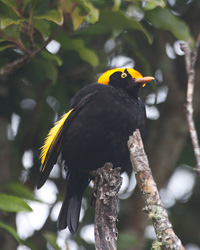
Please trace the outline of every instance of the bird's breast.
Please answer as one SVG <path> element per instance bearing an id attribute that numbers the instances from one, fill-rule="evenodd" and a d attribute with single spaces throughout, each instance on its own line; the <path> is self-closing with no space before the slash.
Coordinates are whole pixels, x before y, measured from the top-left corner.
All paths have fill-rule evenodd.
<path id="1" fill-rule="evenodd" d="M 133 100 L 123 91 L 118 90 L 114 91 L 106 87 L 106 91 L 100 91 L 91 102 L 86 105 L 77 115 L 73 120 L 68 128 L 65 132 L 63 140 L 63 146 L 62 157 L 69 169 L 79 168 L 87 170 L 96 169 L 104 165 L 105 162 L 112 162 L 115 167 L 122 167 L 129 162 L 129 155 L 127 145 L 127 141 L 129 137 L 136 128 L 143 130 L 143 125 L 139 121 L 145 119 L 144 109 L 139 100 Z"/>

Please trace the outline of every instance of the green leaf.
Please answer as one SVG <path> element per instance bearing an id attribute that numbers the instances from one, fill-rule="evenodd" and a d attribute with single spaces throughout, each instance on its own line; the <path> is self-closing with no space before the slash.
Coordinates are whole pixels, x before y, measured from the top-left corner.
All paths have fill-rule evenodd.
<path id="1" fill-rule="evenodd" d="M 9 17 L 11 19 L 18 19 L 19 17 L 17 13 L 16 14 L 16 10 L 5 4 L 1 1 L 0 2 L 0 20 L 5 19 L 3 18 L 7 18 Z"/>
<path id="2" fill-rule="evenodd" d="M 144 9 L 145 10 L 151 10 L 156 8 L 158 6 L 154 4 L 148 2 L 145 6 Z"/>
<path id="3" fill-rule="evenodd" d="M 62 64 L 62 59 L 57 55 L 53 54 L 46 50 L 43 50 L 41 53 L 44 58 L 49 60 L 52 61 L 56 62 L 58 65 L 59 66 L 63 65 Z"/>
<path id="4" fill-rule="evenodd" d="M 147 5 L 151 5 L 154 6 L 152 5 L 157 6 L 164 8 L 166 5 L 166 4 L 164 0 L 147 0 Z M 145 7 L 146 9 L 146 6 Z"/>
<path id="5" fill-rule="evenodd" d="M 11 25 L 17 25 L 21 23 L 23 21 L 19 19 L 18 19 L 2 18 L 4 19 L 1 19 L 0 26 L 1 30 L 2 30 Z"/>
<path id="6" fill-rule="evenodd" d="M 82 40 L 80 39 L 72 39 L 68 38 L 63 32 L 62 37 L 60 35 L 61 40 L 58 41 L 61 43 L 61 47 L 66 50 L 78 50 L 80 48 L 84 47 L 84 44 Z"/>
<path id="7" fill-rule="evenodd" d="M 131 234 L 125 233 L 119 233 L 117 243 L 117 248 L 118 250 L 122 250 L 130 248 L 132 248 L 136 245 L 137 241 L 135 237 Z"/>
<path id="8" fill-rule="evenodd" d="M 24 9 L 31 0 L 23 0 L 22 3 Z"/>
<path id="9" fill-rule="evenodd" d="M 60 250 L 60 248 L 57 244 L 56 239 L 57 241 L 57 234 L 49 233 L 51 232 L 47 232 L 43 234 L 44 237 L 46 241 L 48 241 L 50 244 L 54 249 L 55 250 Z"/>
<path id="10" fill-rule="evenodd" d="M 86 1 L 80 0 L 79 0 L 80 4 L 80 5 L 75 8 L 71 15 L 74 30 L 77 30 L 83 22 L 84 20 L 88 22 L 93 24 L 98 21 L 99 17 L 99 10 L 95 8 L 92 4 Z"/>
<path id="11" fill-rule="evenodd" d="M 163 8 L 167 5 L 166 4 L 165 0 L 148 0 L 148 2 L 154 4 Z"/>
<path id="12" fill-rule="evenodd" d="M 121 11 L 113 11 L 105 10 L 101 12 L 100 18 L 100 22 L 105 25 L 106 25 L 111 29 L 121 30 L 128 29 L 132 29 L 141 30 L 143 33 L 145 30 L 139 22 L 134 20 L 134 19 L 127 16 L 126 15 L 126 14 Z"/>
<path id="13" fill-rule="evenodd" d="M 47 13 L 43 15 L 39 16 L 34 16 L 34 19 L 43 19 L 54 22 L 55 23 L 59 25 L 62 25 L 63 23 L 63 15 L 61 11 L 59 10 L 52 10 Z"/>
<path id="14" fill-rule="evenodd" d="M 189 40 L 192 42 L 190 43 L 194 43 L 194 40 L 190 32 L 190 30 L 187 24 L 179 18 L 177 16 L 173 15 L 171 11 L 169 9 L 165 8 L 163 9 L 158 7 L 158 8 L 155 9 L 151 11 L 147 11 L 146 14 L 147 19 L 157 28 L 167 30 L 173 33 L 173 34 L 177 39 L 186 41 Z"/>
<path id="15" fill-rule="evenodd" d="M 28 77 L 31 78 L 31 81 L 40 83 L 41 82 L 49 82 L 49 84 L 53 84 L 56 82 L 58 73 L 57 70 L 57 65 L 51 61 L 44 59 L 40 52 L 40 54 L 37 57 L 33 58 L 33 60 L 29 63 L 31 63 L 31 67 L 27 68 L 29 69 L 28 73 Z"/>
<path id="16" fill-rule="evenodd" d="M 85 17 L 81 15 L 80 16 L 80 11 L 78 7 L 72 12 L 71 16 L 73 24 L 74 31 L 75 30 L 77 30 L 80 26 L 84 20 Z"/>
<path id="17" fill-rule="evenodd" d="M 0 46 L 0 52 L 3 51 L 8 48 L 14 47 L 14 45 L 12 44 L 7 44 L 9 45 Z"/>
<path id="18" fill-rule="evenodd" d="M 16 230 L 11 226 L 4 223 L 0 221 L 0 228 L 4 229 L 5 230 L 11 234 L 16 241 L 20 244 L 22 243 L 22 241 L 18 235 L 17 234 Z"/>
<path id="19" fill-rule="evenodd" d="M 69 14 L 72 13 L 72 9 L 73 9 L 75 4 L 78 4 L 73 0 L 63 0 L 59 3 L 60 5 L 59 6 L 62 11 Z"/>
<path id="20" fill-rule="evenodd" d="M 42 19 L 40 20 L 35 20 L 33 21 L 33 25 L 41 34 L 44 40 L 45 40 L 49 37 L 51 33 L 50 29 L 50 25 L 48 21 Z"/>
<path id="21" fill-rule="evenodd" d="M 4 38 L 0 38 L 0 43 L 3 42 L 8 41 Z"/>
<path id="22" fill-rule="evenodd" d="M 33 194 L 32 190 L 31 190 L 23 184 L 18 182 L 10 182 L 5 185 L 7 191 L 8 191 L 13 194 L 21 197 L 25 199 L 41 202 L 41 201 L 35 198 Z"/>
<path id="23" fill-rule="evenodd" d="M 83 60 L 89 63 L 93 66 L 97 66 L 99 62 L 99 61 L 98 57 L 94 51 L 90 49 L 85 47 L 84 42 L 80 39 L 70 39 L 66 36 L 64 35 L 61 40 L 59 40 L 63 49 L 68 50 L 72 50 L 76 51 Z"/>
<path id="24" fill-rule="evenodd" d="M 87 62 L 91 65 L 95 67 L 96 66 L 99 64 L 99 61 L 97 56 L 95 52 L 90 49 L 86 48 L 81 48 L 83 49 L 78 50 L 80 56 L 83 60 Z"/>
<path id="25" fill-rule="evenodd" d="M 149 6 L 151 6 L 151 8 L 154 8 L 158 6 L 164 8 L 166 5 L 165 0 L 146 0 L 145 3 L 146 1 L 145 9 L 149 9 L 148 5 Z M 135 3 L 137 1 L 143 2 L 143 0 L 127 0 Z"/>
<path id="26" fill-rule="evenodd" d="M 16 1 L 14 0 L 1 0 L 1 2 L 2 2 L 13 9 L 16 9 L 17 7 Z"/>
<path id="27" fill-rule="evenodd" d="M 57 69 L 53 63 L 49 61 L 48 63 L 48 61 L 43 65 L 44 71 L 44 73 L 47 79 L 51 81 L 53 84 L 56 83 L 58 73 Z"/>
<path id="28" fill-rule="evenodd" d="M 20 38 L 21 24 L 17 25 L 13 25 L 9 26 L 4 29 L 4 33 L 9 36 L 13 38 L 19 40 L 17 39 L 21 39 Z"/>
<path id="29" fill-rule="evenodd" d="M 1 209 L 5 211 L 12 212 L 20 212 L 22 211 L 27 212 L 31 212 L 32 210 L 31 208 L 23 199 L 18 197 L 5 194 L 0 194 L 0 209 Z"/>
<path id="30" fill-rule="evenodd" d="M 85 18 L 86 21 L 93 24 L 97 22 L 99 19 L 99 10 L 94 7 L 91 3 L 84 1 L 84 5 L 89 9 L 89 13 L 88 14 Z"/>
<path id="31" fill-rule="evenodd" d="M 114 5 L 112 9 L 114 11 L 119 10 L 120 9 L 121 1 L 122 0 L 114 0 Z"/>
<path id="32" fill-rule="evenodd" d="M 93 25 L 83 28 L 78 30 L 76 34 L 80 35 L 84 33 L 85 34 L 96 35 L 100 35 L 108 33 L 114 30 L 138 30 L 145 34 L 150 44 L 152 43 L 152 39 L 151 36 L 142 24 L 130 17 L 121 11 L 116 11 L 104 10 L 100 12 L 100 17 L 98 22 Z"/>

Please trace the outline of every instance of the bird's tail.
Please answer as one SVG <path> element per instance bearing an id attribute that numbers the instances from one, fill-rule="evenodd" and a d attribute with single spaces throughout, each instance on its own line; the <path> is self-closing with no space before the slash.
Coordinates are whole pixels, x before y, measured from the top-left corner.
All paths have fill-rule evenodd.
<path id="1" fill-rule="evenodd" d="M 81 204 L 83 193 L 90 181 L 89 176 L 88 174 L 73 173 L 69 173 L 67 177 L 67 188 L 65 197 L 59 214 L 57 225 L 58 230 L 60 230 L 64 229 L 68 227 L 70 232 L 73 234 L 77 232 L 78 225 L 80 212 Z"/>

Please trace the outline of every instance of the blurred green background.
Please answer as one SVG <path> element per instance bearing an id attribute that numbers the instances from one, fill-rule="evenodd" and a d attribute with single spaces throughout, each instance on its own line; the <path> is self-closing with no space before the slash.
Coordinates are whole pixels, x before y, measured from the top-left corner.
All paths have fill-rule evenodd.
<path id="1" fill-rule="evenodd" d="M 94 249 L 93 223 L 95 211 L 88 206 L 92 187 L 87 189 L 83 200 L 79 230 L 76 236 L 70 235 L 68 229 L 57 233 L 56 224 L 57 217 L 65 191 L 65 181 L 61 163 L 58 162 L 45 186 L 40 190 L 35 189 L 39 175 L 40 163 L 39 158 L 40 148 L 48 131 L 56 120 L 68 109 L 71 97 L 81 88 L 96 81 L 101 73 L 109 69 L 119 67 L 133 67 L 144 75 L 155 76 L 155 81 L 144 88 L 141 97 L 146 106 L 148 119 L 146 136 L 144 143 L 152 171 L 175 231 L 187 250 L 200 250 L 200 182 L 193 170 L 195 160 L 186 122 L 184 106 L 186 97 L 187 77 L 185 71 L 184 55 L 179 46 L 184 41 L 189 41 L 192 48 L 200 30 L 200 0 L 151 0 L 147 1 L 133 0 L 30 0 L 0 0 L 0 191 L 0 234 L 1 250 L 55 249 L 86 250 Z M 130 168 L 130 173 L 124 175 L 123 185 L 119 195 L 118 250 L 141 250 L 150 249 L 155 237 L 151 222 L 142 211 L 143 203 Z M 198 133 L 199 133 L 200 111 L 199 99 L 200 89 L 200 65 L 198 57 L 196 68 L 196 80 L 194 100 L 194 117 Z"/>

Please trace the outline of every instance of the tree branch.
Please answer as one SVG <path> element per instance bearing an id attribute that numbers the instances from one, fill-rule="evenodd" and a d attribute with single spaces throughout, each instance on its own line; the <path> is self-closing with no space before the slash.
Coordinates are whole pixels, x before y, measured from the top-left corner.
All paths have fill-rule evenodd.
<path id="1" fill-rule="evenodd" d="M 142 196 L 145 204 L 143 211 L 147 213 L 153 224 L 158 240 L 153 246 L 155 250 L 155 244 L 159 245 L 163 250 L 185 250 L 181 243 L 179 239 L 175 234 L 173 230 L 166 211 L 162 202 L 157 188 L 150 169 L 148 159 L 145 153 L 143 143 L 140 134 L 139 130 L 136 130 L 133 134 L 129 139 L 128 143 L 128 147 L 130 152 L 130 157 L 133 169 L 136 176 L 136 179 L 141 192 L 142 192 Z"/>
<path id="2" fill-rule="evenodd" d="M 91 174 L 95 176 L 94 190 L 96 194 L 95 215 L 95 223 L 94 227 L 95 233 L 95 246 L 96 250 L 117 250 L 117 238 L 118 232 L 116 227 L 117 217 L 117 212 L 118 192 L 121 186 L 122 182 L 122 178 L 120 175 L 120 168 L 113 169 L 111 163 L 106 163 L 103 167 L 98 169 L 95 171 L 91 171 Z"/>
<path id="3" fill-rule="evenodd" d="M 16 60 L 11 63 L 6 64 L 5 66 L 0 69 L 0 81 L 1 79 L 1 78 L 5 77 L 13 72 L 22 66 L 31 58 L 30 55 L 26 55 L 26 56 L 20 58 Z"/>
<path id="4" fill-rule="evenodd" d="M 26 55 L 12 62 L 7 64 L 3 67 L 0 70 L 0 79 L 12 73 L 16 70 L 21 67 L 28 61 L 32 58 L 34 57 L 44 49 L 48 44 L 49 43 L 54 39 L 55 39 L 61 30 L 63 26 L 63 23 L 62 25 L 58 27 L 58 28 L 53 35 L 48 38 L 43 44 L 42 46 L 37 49 L 33 51 L 29 51 L 28 55 Z M 20 46 L 17 47 L 21 48 L 23 51 L 28 52 Z"/>
<path id="5" fill-rule="evenodd" d="M 65 23 L 70 19 L 71 15 L 74 10 L 78 5 L 78 3 L 74 3 L 69 14 L 68 12 L 62 24 L 58 26 L 57 30 L 37 49 L 30 51 L 32 50 L 27 50 L 27 48 L 23 45 L 22 41 L 13 39 L 14 38 L 9 37 L 6 35 L 1 31 L 0 32 L 0 36 L 3 37 L 9 41 L 12 41 L 15 45 L 15 46 L 19 48 L 26 53 L 28 54 L 12 62 L 7 64 L 3 67 L 0 70 L 0 79 L 12 73 L 17 69 L 21 67 L 28 61 L 32 58 L 36 56 L 38 54 L 44 49 L 45 49 L 48 44 L 54 39 L 56 38 L 62 29 Z"/>
<path id="6" fill-rule="evenodd" d="M 195 169 L 199 176 L 200 176 L 200 147 L 199 145 L 197 133 L 193 117 L 193 100 L 194 88 L 195 82 L 194 84 L 195 76 L 195 72 L 194 68 L 196 61 L 200 44 L 200 35 L 199 33 L 195 47 L 193 51 L 191 51 L 189 42 L 184 43 L 181 47 L 182 49 L 185 53 L 185 58 L 186 70 L 188 79 L 187 83 L 187 87 L 186 106 L 185 104 L 186 110 L 186 114 L 187 122 L 192 142 L 195 156 L 196 160 L 196 164 L 197 164 Z"/>

